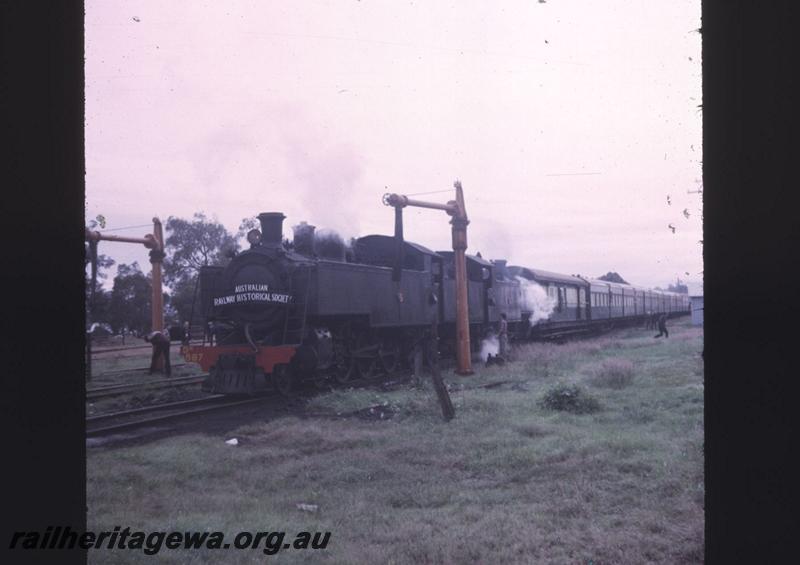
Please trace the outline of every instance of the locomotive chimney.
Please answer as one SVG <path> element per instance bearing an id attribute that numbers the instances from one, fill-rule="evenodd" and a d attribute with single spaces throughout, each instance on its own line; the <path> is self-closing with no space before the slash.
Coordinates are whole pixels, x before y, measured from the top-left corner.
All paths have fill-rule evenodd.
<path id="1" fill-rule="evenodd" d="M 311 256 L 315 254 L 315 226 L 306 223 L 305 221 L 301 221 L 300 224 L 293 227 L 294 233 L 293 243 L 295 252 L 304 255 Z"/>
<path id="2" fill-rule="evenodd" d="M 507 279 L 509 278 L 507 270 L 507 260 L 493 260 L 492 262 L 495 266 L 495 272 L 500 275 L 501 279 Z"/>
<path id="3" fill-rule="evenodd" d="M 262 231 L 261 245 L 269 247 L 276 247 L 281 245 L 282 241 L 282 223 L 285 218 L 284 214 L 277 212 L 264 212 L 257 216 L 261 224 L 261 233 Z"/>

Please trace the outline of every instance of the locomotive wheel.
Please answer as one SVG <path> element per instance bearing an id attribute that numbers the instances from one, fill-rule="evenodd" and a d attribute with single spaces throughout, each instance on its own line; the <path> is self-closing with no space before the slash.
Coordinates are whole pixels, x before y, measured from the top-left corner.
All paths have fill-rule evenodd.
<path id="1" fill-rule="evenodd" d="M 359 376 L 363 379 L 368 379 L 376 375 L 378 371 L 378 350 L 371 350 L 373 351 L 363 352 L 358 356 L 354 358 L 354 364 L 357 372 L 355 376 Z M 355 351 L 363 350 L 376 344 L 374 340 L 368 333 L 360 333 L 356 340 Z"/>
<path id="2" fill-rule="evenodd" d="M 293 376 L 288 365 L 282 364 L 275 366 L 273 370 L 273 379 L 275 386 L 280 394 L 286 397 L 291 396 L 293 385 Z"/>
<path id="3" fill-rule="evenodd" d="M 386 374 L 390 374 L 398 368 L 401 356 L 401 350 L 399 340 L 392 338 L 386 338 L 382 344 L 378 354 L 380 367 Z"/>
<path id="4" fill-rule="evenodd" d="M 333 369 L 333 377 L 336 383 L 343 385 L 347 384 L 355 377 L 354 360 L 350 357 L 344 357 L 340 360 L 339 360 Z"/>
<path id="5" fill-rule="evenodd" d="M 365 379 L 371 378 L 377 374 L 377 357 L 362 357 L 356 359 L 356 367 L 360 376 Z"/>
<path id="6" fill-rule="evenodd" d="M 315 387 L 320 390 L 325 390 L 330 388 L 329 381 L 329 374 L 324 371 L 315 371 L 315 373 L 312 380 Z"/>

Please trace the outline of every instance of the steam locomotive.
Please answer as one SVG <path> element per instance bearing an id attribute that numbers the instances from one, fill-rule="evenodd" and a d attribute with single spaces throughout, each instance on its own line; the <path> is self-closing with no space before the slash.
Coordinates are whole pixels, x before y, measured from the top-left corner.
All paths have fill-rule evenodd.
<path id="1" fill-rule="evenodd" d="M 213 326 L 215 342 L 182 346 L 182 356 L 210 373 L 203 388 L 218 393 L 249 394 L 274 388 L 286 395 L 302 380 L 345 383 L 380 372 L 392 372 L 422 341 L 436 339 L 441 351 L 455 350 L 455 265 L 452 251 L 435 252 L 417 244 L 381 234 L 357 238 L 349 249 L 338 236 L 323 237 L 305 222 L 295 226 L 292 244 L 283 243 L 283 213 L 273 212 L 258 215 L 262 230 L 251 230 L 247 237 L 250 248 L 233 257 L 227 267 L 203 266 L 199 278 L 199 303 L 204 323 Z M 689 312 L 688 296 L 505 264 L 504 260 L 488 261 L 479 256 L 467 255 L 467 267 L 470 334 L 473 347 L 506 314 L 512 339 L 534 339 L 604 328 L 622 321 L 641 321 L 648 313 L 659 312 L 675 315 Z"/>

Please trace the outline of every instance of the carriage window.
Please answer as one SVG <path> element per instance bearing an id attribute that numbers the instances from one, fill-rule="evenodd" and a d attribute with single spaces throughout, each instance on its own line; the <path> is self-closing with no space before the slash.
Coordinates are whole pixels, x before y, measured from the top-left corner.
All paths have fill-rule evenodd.
<path id="1" fill-rule="evenodd" d="M 566 300 L 567 306 L 572 307 L 577 306 L 578 300 L 577 289 L 569 287 L 565 289 Z"/>

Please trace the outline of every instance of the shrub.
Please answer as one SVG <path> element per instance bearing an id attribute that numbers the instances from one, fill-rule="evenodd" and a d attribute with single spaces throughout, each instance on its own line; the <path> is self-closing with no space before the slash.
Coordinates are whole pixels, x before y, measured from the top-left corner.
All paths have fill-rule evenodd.
<path id="1" fill-rule="evenodd" d="M 593 385 L 600 387 L 605 387 L 619 389 L 626 387 L 632 383 L 634 376 L 634 367 L 632 362 L 625 359 L 612 358 L 604 360 L 600 365 L 593 368 L 591 381 Z"/>
<path id="2" fill-rule="evenodd" d="M 582 389 L 576 385 L 559 384 L 548 390 L 539 402 L 542 407 L 552 410 L 563 411 L 580 414 L 595 412 L 600 409 L 600 405 L 597 399 L 586 393 Z"/>

